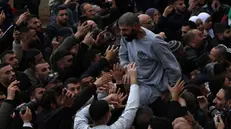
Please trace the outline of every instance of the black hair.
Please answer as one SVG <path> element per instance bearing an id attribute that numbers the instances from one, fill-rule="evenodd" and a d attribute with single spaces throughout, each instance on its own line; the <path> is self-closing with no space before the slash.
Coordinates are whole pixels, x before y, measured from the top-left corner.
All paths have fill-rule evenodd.
<path id="1" fill-rule="evenodd" d="M 150 122 L 150 125 L 152 129 L 173 129 L 171 122 L 171 121 L 166 118 L 160 117 L 153 117 Z"/>
<path id="2" fill-rule="evenodd" d="M 94 122 L 96 122 L 102 120 L 103 116 L 104 118 L 105 116 L 110 110 L 108 102 L 104 100 L 97 100 L 99 101 L 94 101 L 90 106 L 89 110 L 89 114 L 91 118 L 93 121 Z"/>
<path id="3" fill-rule="evenodd" d="M 65 87 L 69 86 L 67 85 L 73 83 L 75 84 L 81 82 L 79 80 L 73 77 L 69 77 L 71 78 L 66 79 L 64 83 L 64 87 Z"/>
<path id="4" fill-rule="evenodd" d="M 135 128 L 140 129 L 147 129 L 149 125 L 149 123 L 153 116 L 153 112 L 151 108 L 147 107 L 142 106 L 144 107 L 139 107 L 138 112 L 137 110 L 136 116 L 134 120 L 134 124 Z"/>
<path id="5" fill-rule="evenodd" d="M 1 55 L 1 61 L 4 62 L 4 59 L 7 54 L 14 54 L 14 51 L 10 50 L 8 50 L 4 51 Z"/>
<path id="6" fill-rule="evenodd" d="M 51 109 L 51 104 L 57 104 L 56 98 L 62 94 L 62 88 L 61 86 L 57 86 L 55 87 L 54 87 L 45 92 L 45 93 L 42 97 L 40 102 L 40 106 L 45 109 Z"/>
<path id="7" fill-rule="evenodd" d="M 214 74 L 215 75 L 220 75 L 226 73 L 227 68 L 231 67 L 230 66 L 230 63 L 227 61 L 223 61 L 225 62 L 218 63 L 214 65 L 214 70 L 213 68 Z"/>
<path id="8" fill-rule="evenodd" d="M 187 22 L 183 22 L 182 26 L 189 26 L 190 29 L 197 29 L 197 25 L 193 22 L 191 21 L 185 21 Z"/>
<path id="9" fill-rule="evenodd" d="M 61 5 L 60 5 L 56 8 L 55 12 L 57 16 L 59 12 L 59 11 L 63 10 L 67 10 L 67 6 L 63 4 Z"/>
<path id="10" fill-rule="evenodd" d="M 212 94 L 215 95 L 216 95 L 221 88 L 224 87 L 225 76 L 226 75 L 223 74 L 215 76 L 210 79 L 209 80 L 209 88 Z"/>
<path id="11" fill-rule="evenodd" d="M 29 64 L 31 64 L 35 65 L 35 56 L 39 55 L 41 52 L 37 49 L 29 49 L 26 53 L 26 60 L 27 60 Z"/>
<path id="12" fill-rule="evenodd" d="M 44 86 L 42 85 L 38 85 L 34 86 L 30 88 L 29 89 L 30 96 L 34 96 L 35 94 L 35 90 L 38 88 L 44 88 Z"/>

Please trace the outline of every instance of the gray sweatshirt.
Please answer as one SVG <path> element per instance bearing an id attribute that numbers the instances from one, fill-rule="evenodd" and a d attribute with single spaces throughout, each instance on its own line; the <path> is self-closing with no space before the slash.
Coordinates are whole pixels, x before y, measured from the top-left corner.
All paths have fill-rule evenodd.
<path id="1" fill-rule="evenodd" d="M 76 115 L 74 122 L 74 129 L 130 129 L 134 120 L 135 116 L 139 106 L 139 96 L 137 95 L 139 92 L 139 86 L 135 84 L 131 85 L 131 88 L 127 102 L 124 112 L 122 114 L 116 122 L 109 126 L 105 125 L 101 125 L 90 128 L 88 118 L 90 118 L 89 113 L 89 106 L 88 106 L 84 108 L 79 112 Z"/>
<path id="2" fill-rule="evenodd" d="M 160 97 L 161 93 L 167 90 L 167 88 L 168 84 L 173 85 L 174 85 L 177 80 L 181 78 L 181 73 L 180 68 L 175 57 L 170 50 L 167 43 L 163 40 L 163 38 L 159 36 L 144 28 L 142 28 L 146 33 L 145 37 L 141 39 L 135 39 L 131 42 L 126 41 L 123 37 L 121 38 L 119 54 L 120 62 L 121 66 L 126 67 L 129 63 L 134 62 L 136 62 L 137 69 L 138 75 L 138 82 L 140 86 L 140 103 L 144 105 L 147 105 L 153 102 L 156 98 Z"/>

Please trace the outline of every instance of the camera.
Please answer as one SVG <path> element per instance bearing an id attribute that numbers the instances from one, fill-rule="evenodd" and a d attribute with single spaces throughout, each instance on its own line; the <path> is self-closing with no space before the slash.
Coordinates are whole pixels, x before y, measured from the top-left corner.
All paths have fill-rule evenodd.
<path id="1" fill-rule="evenodd" d="M 37 103 L 35 99 L 25 104 L 19 106 L 14 109 L 14 112 L 18 114 L 20 112 L 23 114 L 25 114 L 26 110 L 27 107 L 31 109 L 31 110 L 35 110 L 37 107 Z"/>
<path id="2" fill-rule="evenodd" d="M 218 108 L 217 110 L 215 106 L 211 106 L 210 108 L 209 106 L 209 112 L 212 117 L 214 117 L 218 115 L 223 116 L 224 116 L 224 112 L 223 111 L 219 111 Z"/>

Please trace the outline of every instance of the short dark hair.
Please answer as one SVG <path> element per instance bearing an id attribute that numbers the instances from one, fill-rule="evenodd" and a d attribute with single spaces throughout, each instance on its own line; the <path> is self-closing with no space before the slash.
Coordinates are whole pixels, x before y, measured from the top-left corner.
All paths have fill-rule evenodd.
<path id="1" fill-rule="evenodd" d="M 104 116 L 105 118 L 105 116 L 109 111 L 110 110 L 108 102 L 104 100 L 96 100 L 98 101 L 94 101 L 90 106 L 89 110 L 89 114 L 91 118 L 93 121 L 94 122 L 100 121 Z"/>
<path id="2" fill-rule="evenodd" d="M 42 97 L 40 102 L 40 106 L 45 109 L 51 109 L 51 104 L 57 104 L 56 99 L 56 97 L 60 96 L 62 93 L 62 88 L 61 86 L 57 86 L 55 87 L 54 87 L 45 92 L 45 93 Z"/>
<path id="3" fill-rule="evenodd" d="M 69 77 L 71 78 L 66 79 L 64 83 L 64 87 L 65 87 L 69 86 L 67 85 L 72 83 L 75 84 L 81 82 L 77 79 L 73 77 Z"/>
<path id="4" fill-rule="evenodd" d="M 61 5 L 59 5 L 56 9 L 56 15 L 58 15 L 59 11 L 63 10 L 67 10 L 67 6 L 63 4 Z"/>
<path id="5" fill-rule="evenodd" d="M 6 63 L 1 63 L 0 65 L 0 69 L 2 69 L 4 67 L 8 66 L 10 64 Z"/>
<path id="6" fill-rule="evenodd" d="M 34 96 L 35 94 L 35 90 L 38 88 L 44 88 L 44 86 L 42 85 L 37 85 L 35 86 L 31 86 L 33 87 L 29 88 L 30 94 L 30 96 Z"/>
<path id="7" fill-rule="evenodd" d="M 41 52 L 37 49 L 29 49 L 26 53 L 26 59 L 29 63 L 30 65 L 30 63 L 35 65 L 35 56 L 39 55 Z"/>
<path id="8" fill-rule="evenodd" d="M 190 29 L 197 29 L 197 25 L 193 22 L 191 21 L 185 21 L 187 22 L 183 22 L 182 26 L 189 26 Z"/>
<path id="9" fill-rule="evenodd" d="M 142 106 L 144 107 L 140 107 L 137 112 L 136 115 L 134 122 L 134 124 L 135 128 L 140 129 L 147 129 L 149 125 L 149 123 L 153 116 L 153 114 L 152 110 L 148 107 Z"/>
<path id="10" fill-rule="evenodd" d="M 121 25 L 132 26 L 136 24 L 140 25 L 139 24 L 139 20 L 138 15 L 135 14 L 131 12 L 128 12 L 124 14 L 119 18 L 118 23 L 118 25 Z"/>
<path id="11" fill-rule="evenodd" d="M 150 122 L 150 125 L 152 129 L 158 129 L 162 128 L 165 129 L 173 129 L 171 122 L 171 121 L 166 118 L 158 117 L 153 117 Z"/>
<path id="12" fill-rule="evenodd" d="M 8 50 L 4 51 L 1 55 L 1 59 L 2 63 L 4 62 L 4 59 L 7 54 L 14 54 L 14 51 L 10 50 Z"/>

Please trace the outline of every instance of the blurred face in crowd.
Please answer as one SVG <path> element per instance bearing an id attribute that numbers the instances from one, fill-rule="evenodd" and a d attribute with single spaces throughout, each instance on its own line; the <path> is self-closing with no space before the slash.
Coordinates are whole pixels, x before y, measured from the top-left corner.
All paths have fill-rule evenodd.
<path id="1" fill-rule="evenodd" d="M 68 68 L 72 65 L 73 57 L 72 55 L 67 55 L 63 57 L 58 63 L 60 65 L 58 65 L 60 69 L 64 70 Z"/>
<path id="2" fill-rule="evenodd" d="M 28 28 L 34 29 L 36 32 L 42 32 L 42 26 L 41 21 L 37 18 L 33 18 L 29 20 L 28 23 Z"/>
<path id="3" fill-rule="evenodd" d="M 95 79 L 93 77 L 89 76 L 90 77 L 86 77 L 81 80 L 81 86 L 89 86 L 89 85 L 94 83 Z"/>
<path id="4" fill-rule="evenodd" d="M 153 20 L 155 24 L 158 24 L 160 18 L 160 14 L 158 10 L 155 10 L 155 11 L 153 15 Z"/>
<path id="5" fill-rule="evenodd" d="M 15 80 L 16 80 L 15 72 L 14 72 L 13 68 L 9 65 L 6 66 L 0 69 L 0 81 L 5 84 L 8 85 Z"/>
<path id="6" fill-rule="evenodd" d="M 174 7 L 177 12 L 184 13 L 186 9 L 186 4 L 185 6 L 184 0 L 178 0 L 174 3 Z"/>
<path id="7" fill-rule="evenodd" d="M 226 29 L 224 33 L 223 34 L 223 38 L 226 39 L 231 39 L 231 29 Z"/>
<path id="8" fill-rule="evenodd" d="M 212 28 L 212 18 L 210 17 L 207 19 L 206 20 L 204 24 L 204 29 L 207 30 L 213 29 Z"/>
<path id="9" fill-rule="evenodd" d="M 9 54 L 11 53 L 7 54 L 6 54 L 3 60 L 4 63 L 8 63 L 9 64 L 15 69 L 17 69 L 19 67 L 18 60 L 15 54 Z"/>
<path id="10" fill-rule="evenodd" d="M 119 25 L 121 37 L 122 35 L 125 39 L 126 40 L 130 42 L 137 37 L 138 32 L 140 29 L 140 25 L 136 24 L 138 25 L 129 26 L 123 25 Z"/>
<path id="11" fill-rule="evenodd" d="M 41 63 L 36 65 L 35 67 L 37 76 L 41 79 L 45 79 L 49 74 L 51 72 L 50 67 L 50 65 L 49 64 L 45 62 L 46 63 Z"/>
<path id="12" fill-rule="evenodd" d="M 204 28 L 203 23 L 201 19 L 197 19 L 196 21 L 197 29 L 203 32 L 204 30 Z"/>
<path id="13" fill-rule="evenodd" d="M 41 99 L 43 95 L 46 91 L 46 89 L 42 87 L 39 87 L 34 90 L 34 94 L 31 96 L 31 100 L 36 99 L 37 100 L 41 100 Z"/>
<path id="14" fill-rule="evenodd" d="M 56 18 L 56 22 L 61 25 L 63 26 L 67 25 L 68 21 L 68 15 L 67 10 L 60 10 L 57 15 Z"/>
<path id="15" fill-rule="evenodd" d="M 182 37 L 184 37 L 190 29 L 190 27 L 188 26 L 182 26 L 181 29 L 181 33 Z"/>
<path id="16" fill-rule="evenodd" d="M 220 89 L 218 93 L 217 92 L 216 97 L 213 101 L 213 102 L 215 105 L 217 109 L 222 109 L 224 106 L 226 102 L 225 99 L 225 91 L 222 89 Z"/>
<path id="17" fill-rule="evenodd" d="M 79 94 L 81 90 L 81 86 L 80 83 L 69 83 L 67 86 L 67 90 L 74 94 L 75 96 Z"/>
<path id="18" fill-rule="evenodd" d="M 37 64 L 45 62 L 44 58 L 43 57 L 42 53 L 41 53 L 35 56 L 35 64 Z"/>
<path id="19" fill-rule="evenodd" d="M 87 4 L 85 5 L 84 6 L 84 13 L 87 18 L 92 19 L 95 17 L 96 13 L 92 5 L 91 4 Z"/>
<path id="20" fill-rule="evenodd" d="M 199 48 L 203 45 L 204 41 L 204 36 L 202 32 L 198 30 L 194 30 L 194 34 L 195 36 L 192 41 L 195 45 L 198 49 Z"/>
<path id="21" fill-rule="evenodd" d="M 219 56 L 219 49 L 213 48 L 210 52 L 209 57 L 211 61 L 211 62 L 215 62 L 216 61 L 218 56 Z"/>
<path id="22" fill-rule="evenodd" d="M 142 25 L 145 29 L 146 28 L 150 30 L 154 27 L 154 23 L 151 18 L 151 17 L 145 14 L 142 14 L 138 16 L 141 27 Z"/>
<path id="23" fill-rule="evenodd" d="M 38 37 L 35 29 L 29 29 L 28 33 L 27 34 L 27 39 L 31 39 L 29 40 L 34 41 L 38 39 Z"/>

